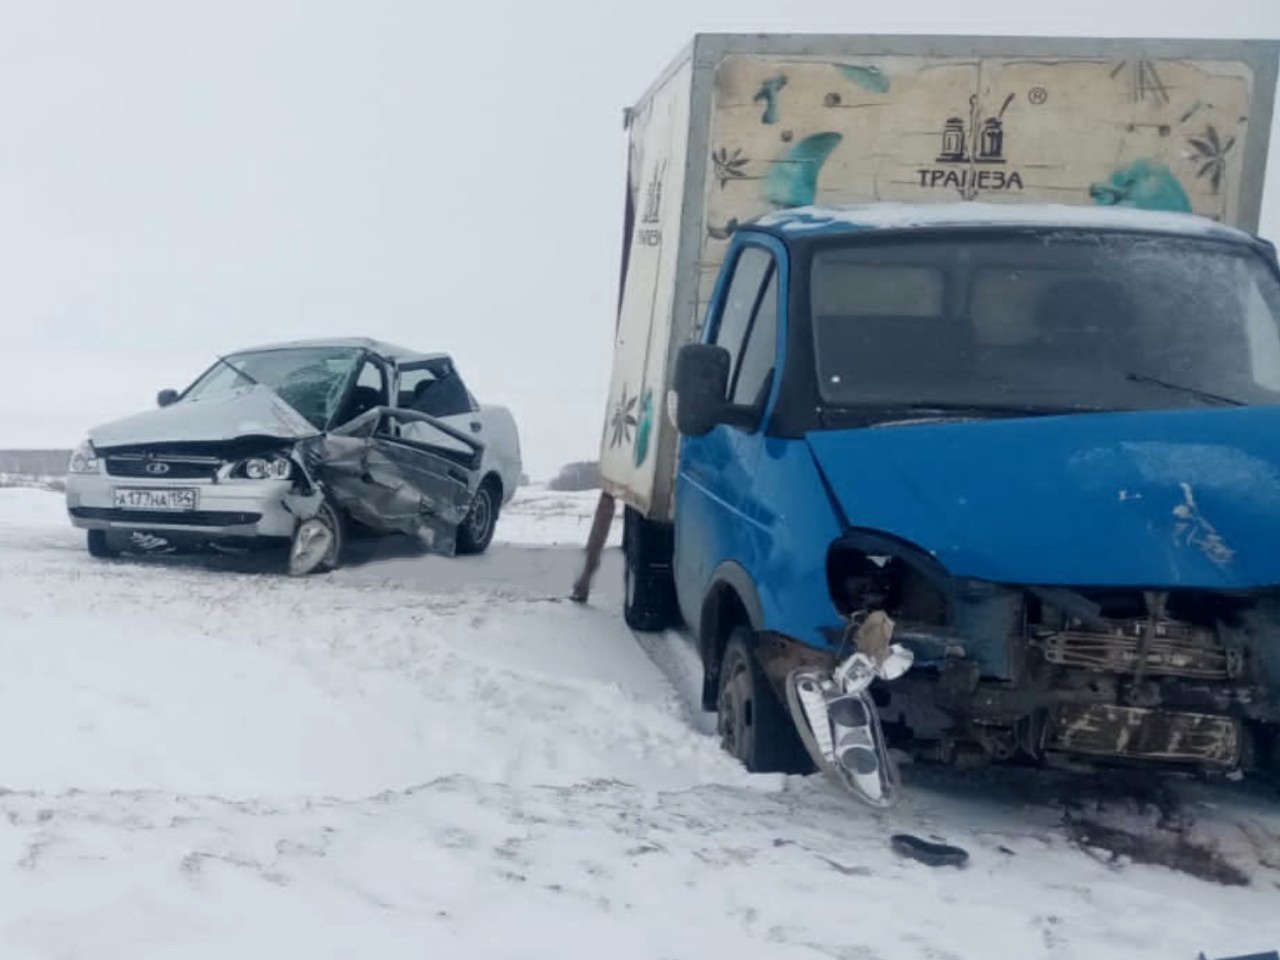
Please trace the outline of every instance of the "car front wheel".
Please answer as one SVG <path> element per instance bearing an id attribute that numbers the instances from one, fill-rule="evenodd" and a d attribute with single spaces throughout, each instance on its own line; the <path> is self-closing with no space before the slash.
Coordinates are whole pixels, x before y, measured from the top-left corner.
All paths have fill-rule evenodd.
<path id="1" fill-rule="evenodd" d="M 344 540 L 342 517 L 336 508 L 326 499 L 315 515 L 301 522 L 295 531 L 290 547 L 288 562 L 289 573 L 293 576 L 304 576 L 311 573 L 331 571 L 337 567 L 340 561 Z"/>
<path id="2" fill-rule="evenodd" d="M 114 558 L 120 556 L 120 551 L 109 536 L 108 531 L 96 529 L 87 531 L 86 543 L 88 552 L 92 557 L 102 559 Z"/>

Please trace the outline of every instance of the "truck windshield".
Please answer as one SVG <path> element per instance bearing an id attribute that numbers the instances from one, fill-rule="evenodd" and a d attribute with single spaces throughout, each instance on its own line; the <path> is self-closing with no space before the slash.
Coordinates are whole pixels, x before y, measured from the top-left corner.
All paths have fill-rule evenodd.
<path id="1" fill-rule="evenodd" d="M 1264 259 L 1249 249 L 1215 241 L 1122 234 L 1088 235 L 1066 231 L 1049 234 L 964 234 L 819 248 L 812 257 L 809 290 L 821 400 L 833 407 L 972 408 L 998 410 L 1151 409 L 1222 404 L 1272 404 L 1280 402 L 1280 283 Z"/>
<path id="2" fill-rule="evenodd" d="M 184 394 L 183 401 L 208 399 L 260 385 L 269 388 L 318 429 L 326 429 L 348 387 L 364 351 L 358 348 L 334 347 L 306 347 L 244 352 L 228 355 L 205 373 Z"/>

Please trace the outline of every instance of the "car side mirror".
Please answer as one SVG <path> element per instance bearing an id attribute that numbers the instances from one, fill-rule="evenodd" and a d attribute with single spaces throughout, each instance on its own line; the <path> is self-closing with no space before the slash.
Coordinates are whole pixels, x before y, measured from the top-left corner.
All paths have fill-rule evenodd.
<path id="1" fill-rule="evenodd" d="M 157 396 L 156 401 L 159 407 L 166 407 L 177 401 L 179 395 L 177 391 L 172 389 L 166 389 L 160 391 Z"/>
<path id="2" fill-rule="evenodd" d="M 677 395 L 676 424 L 681 435 L 704 436 L 720 423 L 725 410 L 731 360 L 729 352 L 722 346 L 703 344 L 687 344 L 677 354 L 673 387 Z"/>

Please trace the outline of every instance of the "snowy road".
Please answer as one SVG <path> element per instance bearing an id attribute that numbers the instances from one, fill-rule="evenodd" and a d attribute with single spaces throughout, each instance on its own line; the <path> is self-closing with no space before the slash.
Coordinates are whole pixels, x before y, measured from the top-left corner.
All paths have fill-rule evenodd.
<path id="1" fill-rule="evenodd" d="M 296 582 L 228 562 L 92 562 L 65 520 L 59 495 L 0 488 L 0 958 L 483 958 L 601 957 L 691 960 L 696 957 L 993 960 L 1217 957 L 1280 947 L 1280 811 L 1276 800 L 1241 791 L 1188 793 L 1196 837 L 1214 841 L 1248 886 L 1222 886 L 1167 869 L 1090 856 L 1068 837 L 1059 803 L 1000 784 L 915 781 L 903 808 L 886 815 L 860 809 L 818 778 L 749 777 L 719 752 L 701 717 L 691 726 L 682 643 L 666 641 L 660 671 L 627 631 L 616 611 L 617 554 L 608 556 L 592 608 L 557 602 L 571 583 L 592 505 L 581 497 L 526 496 L 503 520 L 490 555 L 463 560 L 377 555 L 331 575 Z M 967 869 L 938 871 L 894 856 L 885 841 L 894 830 L 943 836 L 971 851 Z M 1121 805 L 1108 823 L 1140 820 Z"/>

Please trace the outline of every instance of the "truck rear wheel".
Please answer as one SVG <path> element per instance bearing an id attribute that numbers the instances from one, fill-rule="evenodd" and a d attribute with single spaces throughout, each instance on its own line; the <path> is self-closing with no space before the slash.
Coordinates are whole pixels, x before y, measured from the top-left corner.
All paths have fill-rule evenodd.
<path id="1" fill-rule="evenodd" d="M 624 619 L 630 628 L 644 632 L 658 632 L 676 625 L 678 619 L 673 576 L 671 567 L 672 547 L 672 534 L 670 526 L 649 521 L 631 507 L 627 507 L 624 514 L 623 550 L 625 559 L 624 582 Z"/>
<path id="2" fill-rule="evenodd" d="M 792 720 L 768 681 L 754 653 L 754 632 L 747 627 L 733 629 L 721 663 L 717 701 L 717 728 L 723 749 L 741 762 L 752 773 L 809 774 L 814 769 L 795 730 Z"/>

